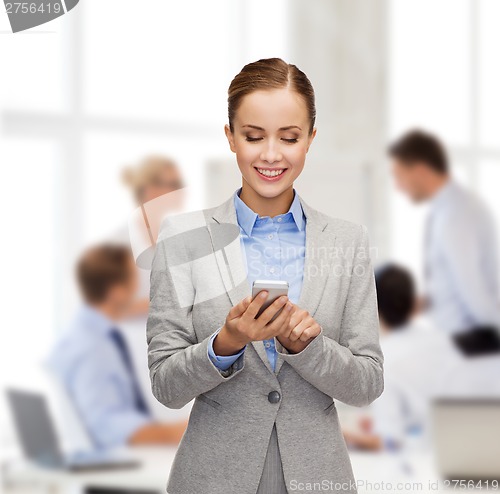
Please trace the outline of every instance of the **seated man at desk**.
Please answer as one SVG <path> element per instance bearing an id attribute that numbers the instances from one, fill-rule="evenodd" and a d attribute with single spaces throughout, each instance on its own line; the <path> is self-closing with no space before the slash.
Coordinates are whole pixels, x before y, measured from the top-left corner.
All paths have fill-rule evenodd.
<path id="1" fill-rule="evenodd" d="M 376 270 L 375 275 L 381 336 L 380 342 L 384 355 L 384 393 L 367 408 L 372 414 L 371 420 L 362 420 L 361 431 L 344 431 L 345 440 L 352 448 L 372 450 L 398 449 L 404 446 L 412 434 L 425 444 L 429 430 L 429 414 L 432 398 L 439 394 L 445 385 L 441 377 L 446 369 L 452 367 L 457 360 L 458 354 L 450 339 L 441 331 L 421 325 L 414 317 L 416 312 L 417 300 L 414 283 L 411 273 L 404 268 L 395 264 L 388 264 Z"/>
<path id="2" fill-rule="evenodd" d="M 129 348 L 118 326 L 120 320 L 127 312 L 136 292 L 138 281 L 133 257 L 128 247 L 106 244 L 88 249 L 79 260 L 76 271 L 79 286 L 84 302 L 68 328 L 63 333 L 52 350 L 47 361 L 48 366 L 64 385 L 94 443 L 99 447 L 119 447 L 124 445 L 155 444 L 178 444 L 187 426 L 187 421 L 165 424 L 154 421 L 137 381 Z"/>

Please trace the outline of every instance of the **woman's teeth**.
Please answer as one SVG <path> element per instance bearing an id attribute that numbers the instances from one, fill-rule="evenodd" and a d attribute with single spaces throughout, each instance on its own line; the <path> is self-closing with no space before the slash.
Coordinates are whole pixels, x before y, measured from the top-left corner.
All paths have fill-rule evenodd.
<path id="1" fill-rule="evenodd" d="M 258 172 L 265 176 L 270 177 L 278 176 L 278 175 L 282 174 L 284 170 L 275 170 L 271 171 L 260 169 L 257 168 Z"/>

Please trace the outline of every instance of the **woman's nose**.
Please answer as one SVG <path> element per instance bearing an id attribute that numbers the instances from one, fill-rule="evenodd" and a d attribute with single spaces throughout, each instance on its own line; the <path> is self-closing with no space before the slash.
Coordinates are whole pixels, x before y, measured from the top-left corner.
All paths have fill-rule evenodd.
<path id="1" fill-rule="evenodd" d="M 270 142 L 262 152 L 260 158 L 263 161 L 270 163 L 278 162 L 282 160 L 283 159 L 282 155 L 276 147 L 276 145 Z"/>

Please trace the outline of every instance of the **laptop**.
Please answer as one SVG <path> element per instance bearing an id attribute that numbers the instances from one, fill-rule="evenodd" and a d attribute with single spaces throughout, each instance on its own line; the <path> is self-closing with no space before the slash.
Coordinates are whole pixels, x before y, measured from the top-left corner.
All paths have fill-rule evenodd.
<path id="1" fill-rule="evenodd" d="M 444 479 L 455 480 L 500 480 L 500 398 L 447 398 L 436 398 L 432 405 L 432 432 L 436 463 L 439 473 Z"/>
<path id="2" fill-rule="evenodd" d="M 15 426 L 24 456 L 38 465 L 43 467 L 76 471 L 101 470 L 105 469 L 130 468 L 139 466 L 140 462 L 136 459 L 115 451 L 103 450 L 82 450 L 69 453 L 63 453 L 60 447 L 59 441 L 45 396 L 35 392 L 12 389 L 6 389 L 7 400 L 12 411 Z"/>

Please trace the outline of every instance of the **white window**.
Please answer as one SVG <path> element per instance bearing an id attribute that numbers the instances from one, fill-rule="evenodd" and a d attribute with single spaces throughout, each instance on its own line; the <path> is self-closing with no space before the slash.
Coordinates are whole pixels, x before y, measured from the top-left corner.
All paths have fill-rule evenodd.
<path id="1" fill-rule="evenodd" d="M 493 0 L 392 0 L 389 5 L 389 104 L 390 139 L 394 139 L 410 128 L 418 126 L 436 133 L 445 143 L 449 152 L 455 177 L 482 196 L 500 219 L 500 197 L 497 191 L 500 175 L 500 65 L 498 61 L 498 47 L 500 43 L 500 32 L 497 21 L 500 17 L 500 2 Z M 391 205 L 392 257 L 413 269 L 421 282 L 423 228 L 426 207 L 416 207 L 392 188 Z"/>

